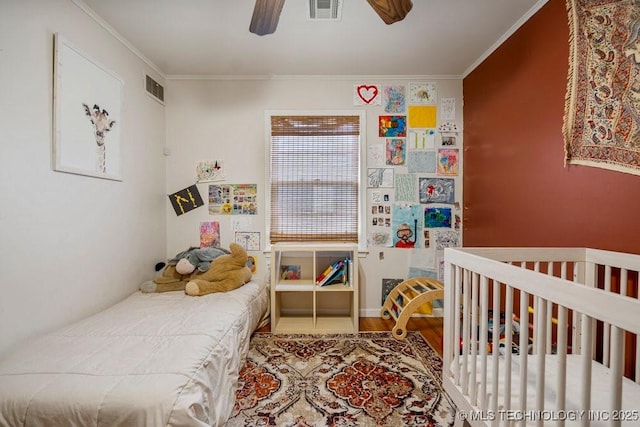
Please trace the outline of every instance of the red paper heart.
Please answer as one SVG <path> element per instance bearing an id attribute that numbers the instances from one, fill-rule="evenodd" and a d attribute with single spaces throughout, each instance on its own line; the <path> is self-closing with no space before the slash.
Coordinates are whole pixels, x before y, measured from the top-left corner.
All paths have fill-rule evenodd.
<path id="1" fill-rule="evenodd" d="M 364 103 L 369 104 L 375 99 L 378 94 L 378 88 L 375 86 L 361 85 L 357 87 L 357 93 L 360 98 Z"/>

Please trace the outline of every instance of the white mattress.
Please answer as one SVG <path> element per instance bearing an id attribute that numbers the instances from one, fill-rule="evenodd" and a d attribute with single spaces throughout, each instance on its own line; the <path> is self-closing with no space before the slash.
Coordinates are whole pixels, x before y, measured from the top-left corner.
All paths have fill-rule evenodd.
<path id="1" fill-rule="evenodd" d="M 529 355 L 527 362 L 527 400 L 525 412 L 519 405 L 520 373 L 521 356 L 512 354 L 511 394 L 511 408 L 514 412 L 501 415 L 501 419 L 532 417 L 526 425 L 535 425 L 534 416 L 543 416 L 545 426 L 556 425 L 558 417 L 566 417 L 565 426 L 583 425 L 579 419 L 572 420 L 568 417 L 582 417 L 591 419 L 591 426 L 606 426 L 610 425 L 606 417 L 618 416 L 606 410 L 610 401 L 611 391 L 611 376 L 608 368 L 594 360 L 591 364 L 592 385 L 591 404 L 592 415 L 582 412 L 581 395 L 583 384 L 583 377 L 581 373 L 581 355 L 566 355 L 566 412 L 556 411 L 556 404 L 558 373 L 558 356 L 551 354 L 545 356 L 544 412 L 533 411 L 536 406 L 536 373 L 537 355 Z M 640 426 L 640 385 L 623 377 L 623 393 L 621 418 L 627 417 L 622 426 Z M 498 401 L 499 411 L 504 409 L 505 395 L 505 356 L 499 356 L 499 380 Z M 487 403 L 491 398 L 492 368 L 492 355 L 487 355 Z M 476 376 L 478 385 L 481 380 L 480 362 L 478 357 Z M 467 361 L 469 372 L 471 367 L 471 361 Z M 477 391 L 479 397 L 481 392 L 478 386 Z"/>
<path id="2" fill-rule="evenodd" d="M 247 352 L 251 335 L 268 311 L 268 292 L 265 285 L 254 281 L 230 292 L 194 297 L 178 292 L 152 294 L 136 292 L 123 301 L 89 318 L 28 343 L 0 360 L 0 426 L 191 426 L 222 425 L 232 412 L 238 375 Z"/>

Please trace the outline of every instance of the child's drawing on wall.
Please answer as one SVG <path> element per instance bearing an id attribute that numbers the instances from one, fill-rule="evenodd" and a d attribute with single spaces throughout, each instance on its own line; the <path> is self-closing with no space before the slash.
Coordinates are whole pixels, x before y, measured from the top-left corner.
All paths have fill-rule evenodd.
<path id="1" fill-rule="evenodd" d="M 440 175 L 458 175 L 458 149 L 439 149 L 438 154 L 437 173 Z"/>
<path id="2" fill-rule="evenodd" d="M 400 139 L 395 138 L 393 139 L 386 139 L 386 165 L 403 165 L 405 162 L 405 139 Z"/>
<path id="3" fill-rule="evenodd" d="M 435 104 L 437 96 L 437 87 L 435 83 L 410 83 L 409 88 L 410 104 Z"/>
<path id="4" fill-rule="evenodd" d="M 219 222 L 215 221 L 208 221 L 200 223 L 200 248 L 209 247 L 220 247 L 220 227 Z"/>
<path id="5" fill-rule="evenodd" d="M 377 229 L 368 233 L 368 246 L 383 247 L 390 247 L 392 241 L 390 232 L 386 230 L 382 229 Z"/>
<path id="6" fill-rule="evenodd" d="M 451 228 L 451 208 L 433 207 L 426 207 L 424 213 L 424 221 L 425 227 L 432 228 Z"/>
<path id="7" fill-rule="evenodd" d="M 368 188 L 393 188 L 394 182 L 394 172 L 393 168 L 369 168 L 367 172 L 368 184 Z"/>
<path id="8" fill-rule="evenodd" d="M 408 141 L 407 145 L 408 149 L 418 150 L 433 149 L 435 148 L 435 136 L 436 134 L 435 129 L 409 129 L 408 134 Z"/>
<path id="9" fill-rule="evenodd" d="M 226 179 L 225 170 L 224 172 L 223 162 L 219 160 L 205 160 L 197 162 L 196 167 L 196 176 L 197 182 L 203 182 L 220 181 Z"/>
<path id="10" fill-rule="evenodd" d="M 379 116 L 379 137 L 406 137 L 406 116 Z"/>
<path id="11" fill-rule="evenodd" d="M 392 113 L 405 113 L 405 107 L 406 103 L 405 86 L 385 86 L 383 90 L 384 96 L 384 106 L 385 112 Z"/>
<path id="12" fill-rule="evenodd" d="M 396 232 L 397 239 L 394 247 L 403 248 L 414 248 L 416 241 L 414 235 L 416 234 L 412 230 L 411 226 L 407 223 L 401 223 Z"/>
<path id="13" fill-rule="evenodd" d="M 392 223 L 392 228 L 394 232 L 394 237 L 393 246 L 399 248 L 413 248 L 419 246 L 417 238 L 421 232 L 421 223 L 422 207 L 419 205 L 411 205 L 397 204 L 393 206 Z"/>
<path id="14" fill-rule="evenodd" d="M 460 247 L 460 232 L 453 230 L 440 230 L 436 232 L 435 236 L 436 250 L 442 250 L 448 247 Z"/>
<path id="15" fill-rule="evenodd" d="M 453 204 L 455 201 L 455 182 L 453 178 L 444 178 L 422 177 L 418 177 L 419 199 L 421 204 L 438 203 L 448 203 Z"/>
<path id="16" fill-rule="evenodd" d="M 455 146 L 456 144 L 456 137 L 454 136 L 442 136 L 442 145 L 445 146 Z"/>

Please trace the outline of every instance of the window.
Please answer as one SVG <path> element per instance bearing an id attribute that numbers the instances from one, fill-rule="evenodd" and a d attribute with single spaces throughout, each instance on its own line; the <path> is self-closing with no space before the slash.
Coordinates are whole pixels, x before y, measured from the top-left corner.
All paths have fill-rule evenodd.
<path id="1" fill-rule="evenodd" d="M 287 242 L 326 241 L 359 242 L 361 219 L 361 142 L 364 118 L 363 113 L 357 111 L 352 113 L 329 114 L 267 114 L 267 124 L 270 137 L 269 152 L 269 200 L 270 204 L 268 225 L 270 242 Z"/>

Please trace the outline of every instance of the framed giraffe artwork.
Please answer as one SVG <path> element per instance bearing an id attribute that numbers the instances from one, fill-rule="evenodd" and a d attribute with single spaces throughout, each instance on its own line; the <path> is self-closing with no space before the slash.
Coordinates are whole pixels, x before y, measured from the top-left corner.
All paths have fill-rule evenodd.
<path id="1" fill-rule="evenodd" d="M 120 181 L 122 180 L 121 141 L 122 118 L 121 109 L 123 81 L 120 77 L 87 55 L 58 32 L 54 40 L 54 86 L 53 169 L 57 171 Z"/>

